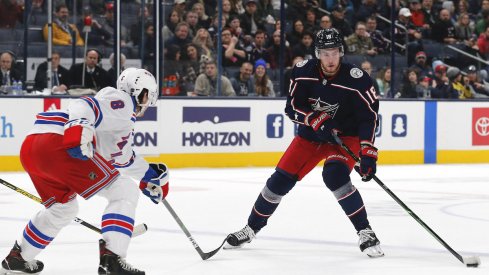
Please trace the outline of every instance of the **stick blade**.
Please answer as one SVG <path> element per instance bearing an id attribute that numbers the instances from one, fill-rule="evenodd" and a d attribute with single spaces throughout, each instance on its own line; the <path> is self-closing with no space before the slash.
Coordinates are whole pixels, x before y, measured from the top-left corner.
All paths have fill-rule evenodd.
<path id="1" fill-rule="evenodd" d="M 481 262 L 479 257 L 475 256 L 472 256 L 468 257 L 464 257 L 463 262 L 467 267 L 471 267 L 476 268 L 480 265 Z"/>

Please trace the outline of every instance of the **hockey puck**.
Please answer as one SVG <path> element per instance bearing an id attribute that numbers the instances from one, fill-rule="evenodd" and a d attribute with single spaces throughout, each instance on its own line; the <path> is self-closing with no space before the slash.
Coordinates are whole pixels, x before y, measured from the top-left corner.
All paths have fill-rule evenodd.
<path id="1" fill-rule="evenodd" d="M 467 267 L 477 268 L 479 265 L 478 263 L 474 263 L 470 264 L 466 264 Z"/>

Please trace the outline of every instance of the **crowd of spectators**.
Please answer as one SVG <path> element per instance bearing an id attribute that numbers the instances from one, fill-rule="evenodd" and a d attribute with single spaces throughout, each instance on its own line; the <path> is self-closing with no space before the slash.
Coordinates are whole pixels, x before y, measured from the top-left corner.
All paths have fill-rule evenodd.
<path id="1" fill-rule="evenodd" d="M 218 48 L 222 54 L 221 96 L 254 96 L 273 97 L 286 95 L 286 84 L 282 90 L 278 89 L 280 58 L 282 53 L 286 79 L 296 60 L 312 59 L 315 55 L 314 38 L 317 31 L 323 28 L 336 28 L 343 36 L 346 55 L 363 56 L 363 60 L 357 64 L 369 73 L 374 80 L 378 96 L 386 98 L 480 98 L 489 96 L 488 71 L 484 63 L 478 63 L 464 56 L 440 56 L 430 49 L 440 45 L 453 47 L 486 60 L 489 55 L 489 0 L 397 0 L 394 12 L 397 16 L 395 23 L 395 36 L 391 37 L 389 24 L 379 18 L 390 18 L 392 1 L 368 0 L 286 0 L 285 47 L 281 48 L 279 0 L 222 0 L 222 18 L 218 18 L 217 0 L 175 0 L 165 13 L 164 26 L 161 31 L 164 46 L 162 95 L 200 96 L 205 95 L 216 95 Z M 90 50 L 85 53 L 85 61 L 66 69 L 59 66 L 59 59 L 66 57 L 57 52 L 53 54 L 53 74 L 52 79 L 60 91 L 75 87 L 97 89 L 105 85 L 114 85 L 116 77 L 114 67 L 109 73 L 99 65 L 100 59 L 108 57 L 95 49 L 99 47 L 112 47 L 114 42 L 114 2 L 90 0 L 85 7 L 76 7 L 80 14 L 76 23 L 69 19 L 73 8 L 71 1 L 55 1 L 53 28 L 53 45 L 87 45 Z M 137 51 L 136 56 L 141 57 L 145 68 L 155 73 L 155 30 L 151 14 L 152 5 L 132 11 L 137 18 L 134 24 L 123 24 L 120 30 L 121 47 Z M 22 3 L 16 0 L 0 0 L 0 28 L 14 28 L 23 20 Z M 392 41 L 397 54 L 407 62 L 408 68 L 403 70 L 393 91 L 390 83 L 394 77 L 389 66 L 378 66 L 373 60 L 380 55 L 390 54 Z M 35 89 L 46 88 L 45 74 L 47 65 L 43 64 L 37 69 Z M 32 9 L 44 13 L 46 8 L 43 0 L 35 0 Z M 3 59 L 15 58 L 9 54 L 2 54 L 2 77 L 7 80 L 4 71 L 13 76 L 14 72 L 4 68 Z M 43 37 L 47 40 L 47 26 L 43 27 Z M 218 32 L 219 19 L 223 26 L 222 32 Z M 218 35 L 222 42 L 218 46 Z"/>

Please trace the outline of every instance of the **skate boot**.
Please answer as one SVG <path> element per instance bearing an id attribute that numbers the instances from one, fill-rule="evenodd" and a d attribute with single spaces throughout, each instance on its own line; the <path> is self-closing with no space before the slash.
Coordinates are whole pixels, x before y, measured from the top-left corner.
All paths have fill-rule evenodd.
<path id="1" fill-rule="evenodd" d="M 29 261 L 25 261 L 21 255 L 21 249 L 19 245 L 15 242 L 14 246 L 7 257 L 2 261 L 2 267 L 0 270 L 0 275 L 9 274 L 39 274 L 43 269 L 44 265 L 41 261 L 35 260 Z"/>
<path id="2" fill-rule="evenodd" d="M 98 274 L 113 275 L 145 275 L 145 272 L 137 269 L 133 267 L 129 264 L 122 258 L 106 248 L 106 243 L 103 239 L 99 240 L 100 258 L 100 262 L 98 270 Z"/>
<path id="3" fill-rule="evenodd" d="M 368 256 L 373 258 L 385 256 L 381 248 L 380 247 L 380 242 L 373 231 L 369 225 L 368 227 L 364 229 L 357 232 L 359 239 L 358 243 L 361 251 L 368 255 Z"/>
<path id="4" fill-rule="evenodd" d="M 242 247 L 245 243 L 249 243 L 254 239 L 257 232 L 256 232 L 247 225 L 244 228 L 236 232 L 230 234 L 227 239 L 225 244 L 224 249 L 234 249 Z"/>

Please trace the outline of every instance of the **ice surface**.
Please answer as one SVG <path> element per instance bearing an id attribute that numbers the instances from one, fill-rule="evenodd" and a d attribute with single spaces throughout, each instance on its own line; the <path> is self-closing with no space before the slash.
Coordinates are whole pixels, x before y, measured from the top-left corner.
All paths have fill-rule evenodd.
<path id="1" fill-rule="evenodd" d="M 353 182 L 361 192 L 368 211 L 370 222 L 380 240 L 386 257 L 371 259 L 359 251 L 355 231 L 330 192 L 322 182 L 321 169 L 317 168 L 307 176 L 286 196 L 266 227 L 258 234 L 258 238 L 241 250 L 221 251 L 209 260 L 203 261 L 163 205 L 155 205 L 141 195 L 137 212 L 136 223 L 146 223 L 150 227 L 147 233 L 134 239 L 129 249 L 128 262 L 150 274 L 336 274 L 394 274 L 398 275 L 443 274 L 489 274 L 489 165 L 411 165 L 407 166 L 379 166 L 377 176 L 444 240 L 462 256 L 480 256 L 482 264 L 477 270 L 465 267 L 410 216 L 383 190 L 375 182 L 363 183 L 356 174 L 352 174 Z M 171 169 L 170 193 L 168 200 L 202 249 L 207 252 L 217 247 L 228 233 L 241 229 L 245 224 L 252 205 L 274 168 L 239 168 L 233 169 Z M 96 274 L 98 262 L 98 234 L 74 222 L 66 227 L 38 258 L 46 264 L 44 274 Z M 28 198 L 0 185 L 0 258 L 7 254 L 16 238 L 20 238 L 25 224 L 42 207 Z M 88 201 L 80 200 L 80 218 L 98 226 L 106 200 L 96 197 Z M 0 173 L 1 178 L 30 192 L 37 194 L 26 173 Z"/>

